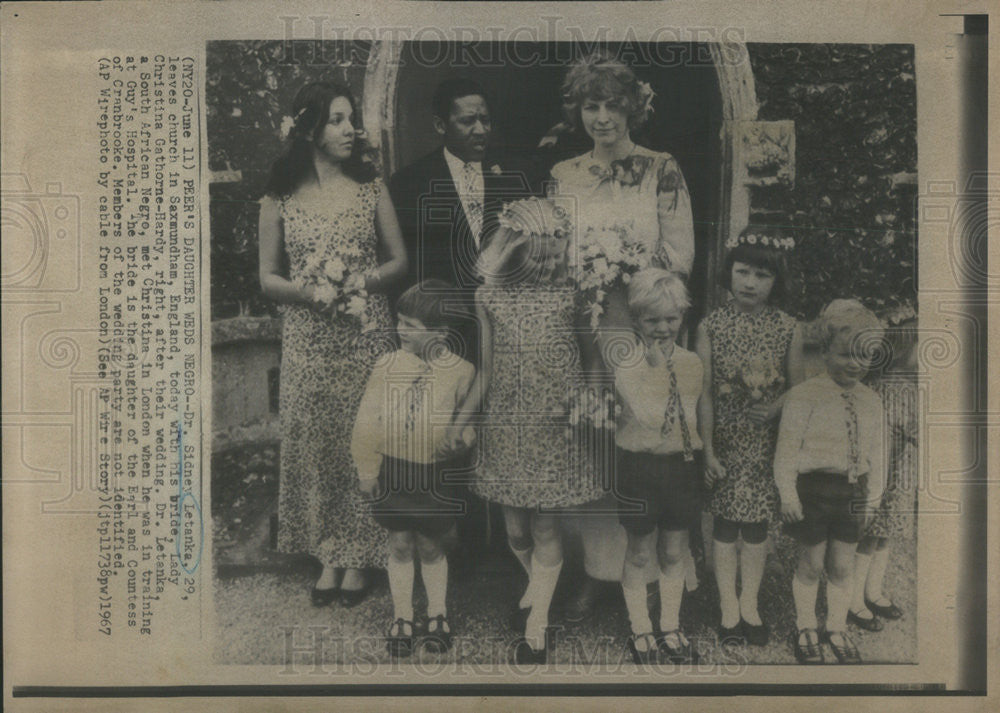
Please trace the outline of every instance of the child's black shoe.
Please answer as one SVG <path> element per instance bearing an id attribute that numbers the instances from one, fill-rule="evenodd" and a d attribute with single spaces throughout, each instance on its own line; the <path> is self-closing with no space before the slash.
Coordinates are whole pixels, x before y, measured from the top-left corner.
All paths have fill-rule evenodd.
<path id="1" fill-rule="evenodd" d="M 669 662 L 676 664 L 697 663 L 700 658 L 699 653 L 679 628 L 671 631 L 662 633 L 656 637 L 658 647 L 661 654 L 666 657 Z"/>
<path id="2" fill-rule="evenodd" d="M 387 637 L 387 649 L 391 658 L 401 658 L 410 656 L 412 652 L 414 625 L 412 621 L 406 620 L 401 618 L 397 618 L 390 627 Z"/>
<path id="3" fill-rule="evenodd" d="M 823 664 L 824 658 L 820 643 L 819 635 L 816 629 L 812 628 L 803 628 L 794 635 L 793 643 L 796 660 L 801 664 Z"/>
<path id="4" fill-rule="evenodd" d="M 423 640 L 425 648 L 432 653 L 445 653 L 452 647 L 452 636 L 450 630 L 450 626 L 447 619 L 444 615 L 437 615 L 427 619 L 423 634 L 424 638 Z"/>
<path id="5" fill-rule="evenodd" d="M 657 662 L 657 655 L 659 646 L 655 636 L 651 631 L 647 633 L 630 635 L 627 641 L 626 647 L 636 665 L 644 665 Z M 638 641 L 642 641 L 645 645 L 645 651 L 638 647 Z"/>
<path id="6" fill-rule="evenodd" d="M 860 654 L 856 646 L 851 638 L 846 631 L 836 631 L 832 632 L 826 631 L 823 634 L 823 640 L 830 645 L 839 663 L 844 664 L 861 664 L 861 659 Z M 836 643 L 833 637 L 839 637 L 840 641 Z"/>

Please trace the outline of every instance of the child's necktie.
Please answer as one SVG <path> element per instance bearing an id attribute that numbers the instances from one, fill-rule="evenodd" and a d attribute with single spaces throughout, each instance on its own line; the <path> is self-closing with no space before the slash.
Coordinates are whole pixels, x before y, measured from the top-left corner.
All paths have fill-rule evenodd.
<path id="1" fill-rule="evenodd" d="M 664 416 L 664 423 L 661 429 L 661 434 L 665 439 L 672 430 L 672 423 L 676 417 L 680 424 L 683 444 L 684 459 L 689 462 L 694 460 L 694 457 L 690 434 L 679 392 L 676 375 L 673 365 L 672 359 L 667 359 L 666 364 L 670 385 L 670 391 Z"/>
<path id="2" fill-rule="evenodd" d="M 843 391 L 842 396 L 844 400 L 846 409 L 846 421 L 848 440 L 848 480 L 852 483 L 856 482 L 858 477 L 860 455 L 859 450 L 858 419 L 855 399 L 853 391 Z"/>

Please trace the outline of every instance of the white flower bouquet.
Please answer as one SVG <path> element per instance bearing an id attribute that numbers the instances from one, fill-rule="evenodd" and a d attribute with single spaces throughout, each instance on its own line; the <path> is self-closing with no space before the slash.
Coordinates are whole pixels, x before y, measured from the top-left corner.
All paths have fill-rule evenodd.
<path id="1" fill-rule="evenodd" d="M 313 301 L 321 311 L 335 316 L 348 315 L 357 318 L 361 323 L 363 331 L 369 331 L 377 325 L 372 321 L 368 308 L 368 294 L 365 288 L 365 274 L 359 271 L 351 270 L 340 256 L 322 257 L 314 255 L 307 262 L 303 270 L 292 282 L 300 289 L 313 288 Z"/>
<path id="2" fill-rule="evenodd" d="M 615 402 L 614 395 L 611 389 L 605 389 L 600 392 L 592 386 L 579 385 L 571 389 L 566 408 L 567 418 L 567 437 L 571 439 L 576 431 L 587 429 L 598 429 L 615 430 L 615 418 L 619 409 Z"/>
<path id="3" fill-rule="evenodd" d="M 612 223 L 601 227 L 588 227 L 581 238 L 573 266 L 579 290 L 583 293 L 592 328 L 596 329 L 604 312 L 604 304 L 609 289 L 627 284 L 633 274 L 650 265 L 652 257 L 644 245 L 632 238 L 633 228 L 631 223 Z"/>
<path id="4" fill-rule="evenodd" d="M 739 373 L 740 380 L 747 391 L 750 400 L 756 403 L 763 399 L 765 390 L 773 384 L 783 384 L 784 378 L 780 371 L 769 361 L 761 359 L 753 359 Z"/>

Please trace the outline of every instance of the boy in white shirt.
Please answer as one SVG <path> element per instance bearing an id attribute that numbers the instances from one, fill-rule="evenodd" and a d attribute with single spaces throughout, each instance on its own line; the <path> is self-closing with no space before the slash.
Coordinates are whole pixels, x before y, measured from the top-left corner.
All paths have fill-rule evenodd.
<path id="1" fill-rule="evenodd" d="M 387 646 L 392 657 L 411 654 L 415 628 L 413 607 L 414 557 L 418 557 L 428 600 L 425 647 L 441 653 L 451 647 L 451 633 L 446 607 L 448 564 L 442 543 L 452 534 L 464 504 L 453 483 L 464 469 L 465 459 L 446 456 L 445 438 L 454 414 L 469 393 L 475 373 L 473 365 L 453 353 L 446 345 L 457 320 L 445 309 L 446 282 L 431 279 L 408 288 L 396 304 L 401 348 L 381 359 L 372 372 L 360 406 L 352 438 L 352 452 L 358 471 L 361 491 L 374 498 L 373 508 L 376 521 L 388 530 L 389 551 L 388 576 L 394 609 L 394 621 L 389 630 Z"/>
<path id="2" fill-rule="evenodd" d="M 619 519 L 628 536 L 622 585 L 632 631 L 627 646 L 636 664 L 655 661 L 658 650 L 674 663 L 694 662 L 698 655 L 681 629 L 679 615 L 684 586 L 685 560 L 689 551 L 688 532 L 700 518 L 699 491 L 702 469 L 702 441 L 698 432 L 697 407 L 703 386 L 703 366 L 698 356 L 674 343 L 690 300 L 680 275 L 654 267 L 634 274 L 628 285 L 628 304 L 639 341 L 636 348 L 643 358 L 612 366 L 621 412 L 616 430 L 616 464 Z M 658 558 L 661 607 L 659 636 L 655 636 L 647 607 L 645 569 L 650 557 Z"/>
<path id="3" fill-rule="evenodd" d="M 879 503 L 883 488 L 883 411 L 880 396 L 859 381 L 870 366 L 869 354 L 883 331 L 875 315 L 855 300 L 834 300 L 822 312 L 822 343 L 827 371 L 790 389 L 783 407 L 775 456 L 774 470 L 786 531 L 800 542 L 800 556 L 792 584 L 797 620 L 794 648 L 799 663 L 822 663 L 821 639 L 829 643 L 840 663 L 861 663 L 858 649 L 846 631 L 847 613 L 851 597 L 854 554 L 864 528 L 872 514 L 871 505 Z M 820 575 L 825 568 L 828 576 L 827 591 L 828 612 L 822 637 L 818 630 L 815 611 Z"/>

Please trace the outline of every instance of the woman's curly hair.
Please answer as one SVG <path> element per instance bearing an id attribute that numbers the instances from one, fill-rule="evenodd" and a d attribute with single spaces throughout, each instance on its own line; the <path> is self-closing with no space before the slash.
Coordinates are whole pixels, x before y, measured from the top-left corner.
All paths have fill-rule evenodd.
<path id="1" fill-rule="evenodd" d="M 580 59 L 570 68 L 562 85 L 563 111 L 566 120 L 578 131 L 581 127 L 580 108 L 587 99 L 594 98 L 604 99 L 620 98 L 628 118 L 629 129 L 636 129 L 644 124 L 651 110 L 643 86 L 638 80 L 633 70 L 620 60 L 599 52 Z"/>

